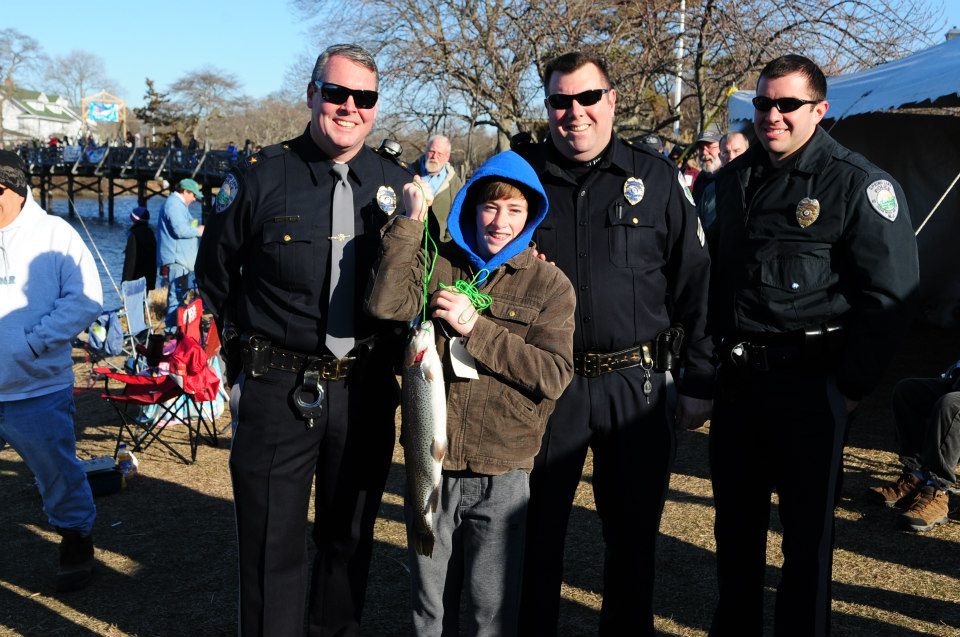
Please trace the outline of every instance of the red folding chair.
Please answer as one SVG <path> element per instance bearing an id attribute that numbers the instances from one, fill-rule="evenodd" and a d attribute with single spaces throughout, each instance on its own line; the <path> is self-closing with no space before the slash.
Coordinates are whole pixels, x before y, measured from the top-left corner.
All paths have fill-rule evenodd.
<path id="1" fill-rule="evenodd" d="M 178 341 L 177 346 L 167 359 L 171 371 L 166 375 L 137 375 L 114 372 L 105 367 L 96 369 L 104 378 L 104 390 L 101 396 L 113 406 L 121 421 L 116 441 L 115 454 L 125 436 L 130 440 L 133 451 L 144 451 L 156 441 L 186 464 L 196 461 L 197 448 L 202 437 L 206 437 L 212 444 L 217 445 L 217 431 L 212 419 L 205 416 L 200 404 L 213 399 L 219 388 L 219 378 L 207 365 L 207 357 L 200 345 L 192 338 L 184 336 Z M 183 424 L 187 431 L 190 454 L 190 461 L 162 437 L 170 424 Z M 151 418 L 143 418 L 144 408 L 156 405 L 156 411 Z M 121 387 L 110 387 L 110 380 L 121 383 Z M 131 416 L 130 407 L 135 407 L 135 413 Z"/>

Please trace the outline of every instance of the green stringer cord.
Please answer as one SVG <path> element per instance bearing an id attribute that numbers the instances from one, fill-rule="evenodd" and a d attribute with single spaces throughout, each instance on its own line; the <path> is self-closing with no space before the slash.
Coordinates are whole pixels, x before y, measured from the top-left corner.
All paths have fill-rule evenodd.
<path id="1" fill-rule="evenodd" d="M 453 289 L 458 292 L 466 295 L 477 312 L 482 312 L 491 306 L 493 301 L 491 295 L 478 291 L 478 280 L 482 283 L 489 275 L 489 270 L 482 269 L 468 282 L 461 279 L 454 282 L 453 287 L 438 283 L 439 287 L 446 290 Z M 428 217 L 424 219 L 424 235 L 423 250 L 425 267 L 422 295 L 422 321 L 426 323 L 428 319 L 429 285 L 433 277 L 438 251 L 437 245 L 429 234 Z"/>

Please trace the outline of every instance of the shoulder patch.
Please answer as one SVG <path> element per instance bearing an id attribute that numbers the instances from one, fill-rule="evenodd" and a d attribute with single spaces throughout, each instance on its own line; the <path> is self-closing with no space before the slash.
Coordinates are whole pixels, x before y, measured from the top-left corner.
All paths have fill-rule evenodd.
<path id="1" fill-rule="evenodd" d="M 679 185 L 689 203 L 694 206 L 696 205 L 690 189 L 687 185 L 683 173 L 678 170 L 677 169 L 676 173 Z"/>
<path id="2" fill-rule="evenodd" d="M 216 198 L 215 208 L 215 212 L 219 214 L 226 210 L 235 199 L 238 193 L 239 185 L 236 177 L 232 172 L 227 174 L 226 178 L 221 186 Z"/>
<path id="3" fill-rule="evenodd" d="M 866 193 L 871 206 L 883 217 L 892 222 L 897 218 L 899 210 L 899 206 L 893 185 L 887 179 L 882 179 L 874 181 L 866 187 Z"/>

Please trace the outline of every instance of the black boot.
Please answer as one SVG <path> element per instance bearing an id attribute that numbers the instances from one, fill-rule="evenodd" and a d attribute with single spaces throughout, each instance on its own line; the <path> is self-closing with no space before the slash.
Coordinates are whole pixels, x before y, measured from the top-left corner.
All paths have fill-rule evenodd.
<path id="1" fill-rule="evenodd" d="M 65 592 L 77 590 L 86 586 L 90 579 L 94 560 L 94 549 L 92 536 L 83 537 L 77 530 L 57 529 L 62 538 L 59 548 L 59 568 L 56 578 L 56 592 Z"/>

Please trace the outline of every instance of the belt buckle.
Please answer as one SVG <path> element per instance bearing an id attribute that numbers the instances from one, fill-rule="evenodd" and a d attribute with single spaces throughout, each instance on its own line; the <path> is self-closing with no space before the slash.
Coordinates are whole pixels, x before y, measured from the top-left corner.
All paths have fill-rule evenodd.
<path id="1" fill-rule="evenodd" d="M 583 375 L 592 378 L 597 377 L 601 375 L 601 355 L 596 352 L 584 352 L 583 357 Z"/>
<path id="2" fill-rule="evenodd" d="M 342 370 L 340 358 L 332 357 L 332 359 L 322 359 L 320 367 L 320 374 L 322 379 L 329 381 L 338 381 Z"/>

